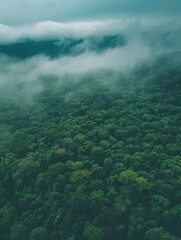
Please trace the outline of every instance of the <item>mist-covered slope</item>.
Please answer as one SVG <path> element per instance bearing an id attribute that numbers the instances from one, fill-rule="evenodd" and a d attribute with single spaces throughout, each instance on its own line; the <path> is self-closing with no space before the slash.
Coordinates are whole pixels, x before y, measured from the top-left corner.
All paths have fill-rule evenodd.
<path id="1" fill-rule="evenodd" d="M 138 59 L 139 54 L 140 57 L 153 56 L 167 52 L 177 51 L 181 50 L 180 44 L 181 40 L 181 22 L 179 18 L 167 17 L 145 17 L 140 18 L 115 18 L 104 20 L 68 22 L 60 23 L 62 22 L 45 21 L 30 25 L 14 26 L 9 26 L 0 24 L 0 57 L 3 55 L 21 60 L 32 58 L 39 55 L 55 59 L 55 58 L 59 59 L 65 57 L 73 57 L 86 54 L 103 55 L 107 52 L 110 52 L 115 55 L 114 51 L 116 50 L 119 54 L 119 62 L 123 56 L 128 55 L 129 61 L 134 55 L 133 51 Z M 112 59 L 108 62 L 111 63 Z"/>
<path id="2" fill-rule="evenodd" d="M 41 40 L 37 41 L 33 40 L 26 40 L 19 42 L 15 43 L 1 44 L 0 47 L 0 53 L 8 56 L 17 58 L 22 59 L 27 59 L 34 56 L 39 55 L 43 55 L 47 56 L 51 58 L 56 58 L 64 56 L 75 56 L 83 53 L 87 51 L 91 51 L 101 53 L 106 50 L 120 47 L 125 45 L 126 43 L 122 36 L 116 35 L 106 36 L 96 38 L 94 37 L 85 38 L 85 39 L 81 38 L 73 39 L 69 38 L 65 38 L 52 40 Z"/>
<path id="3" fill-rule="evenodd" d="M 1 79 L 6 78 L 1 82 L 0 97 L 0 232 L 0 240 L 33 240 L 37 239 L 50 240 L 121 240 L 177 240 L 181 239 L 180 228 L 181 207 L 180 203 L 181 195 L 180 187 L 181 165 L 181 131 L 180 118 L 181 68 L 180 53 L 178 52 L 141 63 L 136 67 L 128 71 L 99 70 L 92 72 L 62 75 L 50 74 L 40 74 L 37 70 L 30 74 L 25 75 L 22 66 L 34 67 L 33 62 L 15 63 L 3 58 L 4 67 L 1 71 Z M 17 78 L 12 79 L 15 73 Z"/>

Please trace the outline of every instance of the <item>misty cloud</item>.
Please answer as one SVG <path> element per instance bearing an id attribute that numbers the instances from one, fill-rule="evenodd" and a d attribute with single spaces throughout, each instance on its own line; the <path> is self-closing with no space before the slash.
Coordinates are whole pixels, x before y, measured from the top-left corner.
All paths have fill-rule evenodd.
<path id="1" fill-rule="evenodd" d="M 122 18 L 118 18 L 89 21 L 68 22 L 66 23 L 49 21 L 41 22 L 34 24 L 30 25 L 12 26 L 11 27 L 6 25 L 0 24 L 0 43 L 5 44 L 13 42 L 22 41 L 26 39 L 40 40 L 69 38 L 84 38 L 94 36 L 114 35 L 115 34 L 127 33 L 128 31 L 137 32 L 150 32 L 151 30 L 154 35 L 154 31 L 158 29 L 157 34 L 161 29 L 161 32 L 167 32 L 175 30 L 175 31 L 179 31 L 181 24 L 180 18 L 170 17 L 154 17 L 134 18 L 136 17 L 129 18 L 126 17 Z"/>
<path id="2" fill-rule="evenodd" d="M 11 27 L 4 25 L 0 24 L 0 43 L 4 43 L 20 41 L 24 39 L 32 39 L 36 40 L 49 39 L 59 39 L 63 37 L 68 37 L 75 38 L 80 37 L 101 36 L 107 34 L 119 34 L 123 30 L 134 20 L 122 19 L 109 19 L 111 20 L 95 21 L 91 21 L 69 22 L 65 23 L 48 21 L 49 22 L 40 22 L 32 25 L 28 25 L 15 27 Z"/>
<path id="3" fill-rule="evenodd" d="M 140 63 L 155 58 L 160 54 L 168 52 L 177 51 L 181 51 L 181 22 L 179 18 L 166 17 L 154 18 L 146 17 L 148 18 L 123 18 L 92 21 L 74 22 L 61 23 L 57 22 L 43 22 L 32 25 L 15 27 L 11 27 L 0 25 L 0 63 L 1 67 L 0 72 L 0 90 L 4 95 L 8 91 L 15 95 L 17 90 L 20 91 L 22 84 L 26 89 L 30 89 L 34 93 L 41 88 L 41 84 L 40 79 L 45 76 L 49 77 L 54 76 L 63 79 L 67 75 L 71 76 L 72 80 L 76 79 L 76 76 L 85 75 L 93 72 L 104 71 L 123 72 L 128 70 Z M 17 56 L 11 56 L 11 50 L 9 55 L 2 52 L 3 46 L 10 46 L 16 48 L 17 46 L 12 44 L 20 43 L 19 48 L 21 50 L 23 42 L 28 41 L 34 41 L 33 44 L 42 44 L 42 41 L 55 41 L 56 46 L 60 49 L 60 54 L 53 58 L 49 57 L 44 51 L 33 54 L 33 46 L 29 50 L 32 55 L 23 59 Z M 62 46 L 68 49 L 68 54 L 62 50 Z M 124 44 L 121 42 L 124 38 Z"/>
<path id="4" fill-rule="evenodd" d="M 0 25 L 0 53 L 7 54 L 8 56 L 24 58 L 31 57 L 40 54 L 56 57 L 60 55 L 74 55 L 82 54 L 88 51 L 101 52 L 104 50 L 108 50 L 111 48 L 117 48 L 128 44 L 136 38 L 141 40 L 143 44 L 145 44 L 151 48 L 154 52 L 170 51 L 175 50 L 180 50 L 181 44 L 181 18 L 163 17 L 158 18 L 146 17 L 144 18 L 124 18 L 101 20 L 94 21 L 72 22 L 63 23 L 57 22 L 41 22 L 36 24 L 13 27 L 2 25 Z"/>
<path id="5" fill-rule="evenodd" d="M 22 61 L 7 57 L 2 55 L 0 59 L 2 69 L 0 72 L 0 83 L 3 79 L 7 80 L 8 76 L 12 80 L 17 81 L 21 79 L 26 82 L 36 79 L 42 75 L 54 75 L 61 76 L 67 74 L 84 74 L 88 72 L 100 70 L 100 69 L 105 70 L 118 70 L 116 71 L 124 70 L 124 68 L 130 67 L 140 60 L 150 57 L 150 51 L 149 47 L 144 44 L 140 39 L 136 39 L 129 42 L 129 44 L 123 47 L 116 48 L 108 50 L 100 54 L 92 52 L 86 52 L 77 56 L 70 56 L 62 57 L 52 60 L 45 56 L 41 55 Z"/>

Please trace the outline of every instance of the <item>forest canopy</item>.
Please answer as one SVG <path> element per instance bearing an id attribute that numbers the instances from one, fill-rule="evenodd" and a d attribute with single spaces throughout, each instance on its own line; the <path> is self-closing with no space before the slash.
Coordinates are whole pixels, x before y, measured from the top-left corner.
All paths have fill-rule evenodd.
<path id="1" fill-rule="evenodd" d="M 30 78 L 30 73 L 20 67 L 27 66 L 19 60 L 15 63 L 3 58 L 4 67 L 1 71 L 0 112 L 0 240 L 60 240 L 121 240 L 177 240 L 181 239 L 181 159 L 180 154 L 181 150 L 180 99 L 181 67 L 180 52 L 173 52 L 150 59 L 124 71 L 107 69 L 83 73 L 57 75 L 53 74 L 33 74 L 34 80 Z M 32 61 L 25 63 L 33 69 Z"/>

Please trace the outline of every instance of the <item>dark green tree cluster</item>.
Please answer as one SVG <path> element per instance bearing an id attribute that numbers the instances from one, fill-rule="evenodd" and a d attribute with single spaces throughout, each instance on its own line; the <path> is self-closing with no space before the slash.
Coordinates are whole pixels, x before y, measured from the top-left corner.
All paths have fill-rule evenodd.
<path id="1" fill-rule="evenodd" d="M 43 80 L 41 91 L 32 97 L 31 104 L 14 97 L 10 98 L 1 97 L 0 103 L 0 240 L 129 240 L 181 240 L 181 149 L 180 101 L 181 64 L 175 63 L 166 57 L 162 57 L 154 62 L 142 65 L 130 73 L 121 74 L 108 72 L 91 74 L 74 80 L 69 78 L 64 82 L 56 78 Z"/>

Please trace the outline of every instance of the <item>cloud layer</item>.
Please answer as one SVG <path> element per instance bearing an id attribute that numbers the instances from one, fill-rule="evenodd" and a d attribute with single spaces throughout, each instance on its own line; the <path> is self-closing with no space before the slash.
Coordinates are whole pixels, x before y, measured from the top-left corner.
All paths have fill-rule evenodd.
<path id="1" fill-rule="evenodd" d="M 110 70 L 115 72 L 126 71 L 141 62 L 154 58 L 158 55 L 168 52 L 177 51 L 181 51 L 181 22 L 179 18 L 165 17 L 156 18 L 146 17 L 142 18 L 123 18 L 92 21 L 74 22 L 63 23 L 55 22 L 42 22 L 37 24 L 14 27 L 10 27 L 3 25 L 0 26 L 0 53 L 2 46 L 10 46 L 19 42 L 21 51 L 21 45 L 27 39 L 41 44 L 42 41 L 55 39 L 58 46 L 64 41 L 70 43 L 67 39 L 82 40 L 79 44 L 72 45 L 71 50 L 68 54 L 61 54 L 54 58 L 50 58 L 43 51 L 38 55 L 33 55 L 29 58 L 24 59 L 11 57 L 11 55 L 0 54 L 0 62 L 1 66 L 0 73 L 0 86 L 1 92 L 6 93 L 5 89 L 9 89 L 11 93 L 16 93 L 15 87 L 22 83 L 34 92 L 41 87 L 39 80 L 44 76 L 55 76 L 61 79 L 66 75 L 71 75 L 73 80 L 77 76 L 99 71 Z M 99 40 L 109 36 L 109 41 L 114 41 L 109 43 L 105 43 L 104 50 Z M 125 44 L 118 44 L 121 40 L 120 35 L 125 39 Z M 34 49 L 29 49 L 31 53 Z M 100 51 L 102 49 L 105 51 Z"/>
<path id="2" fill-rule="evenodd" d="M 41 22 L 34 24 L 30 25 L 26 25 L 15 27 L 11 27 L 1 24 L 0 27 L 0 43 L 4 43 L 20 41 L 20 40 L 29 38 L 30 39 L 38 40 L 47 39 L 60 39 L 63 37 L 79 38 L 80 37 L 101 36 L 107 34 L 107 35 L 112 34 L 118 34 L 128 27 L 131 23 L 135 21 L 134 19 L 128 19 L 111 19 L 105 20 L 89 21 L 69 22 L 65 23 L 49 21 Z"/>
<path id="3" fill-rule="evenodd" d="M 129 18 L 126 17 L 122 18 L 118 18 L 98 20 L 70 22 L 65 23 L 59 22 L 47 21 L 29 25 L 24 25 L 11 27 L 6 25 L 0 24 L 0 44 L 6 44 L 10 42 L 14 42 L 21 41 L 25 39 L 43 40 L 48 39 L 60 39 L 64 37 L 75 38 L 96 36 L 111 35 L 124 33 L 125 34 L 129 31 L 134 31 L 134 33 L 139 31 L 148 33 L 152 31 L 154 33 L 158 29 L 157 33 L 166 31 L 168 32 L 173 30 L 178 31 L 181 25 L 181 21 L 180 18 L 170 17 L 151 17 L 137 18 L 133 17 Z"/>
<path id="4" fill-rule="evenodd" d="M 123 51 L 123 47 L 129 48 L 134 42 L 141 46 L 150 50 L 153 55 L 167 51 L 180 50 L 181 48 L 181 18 L 163 17 L 156 18 L 148 17 L 144 18 L 122 18 L 92 21 L 69 22 L 65 23 L 55 22 L 42 22 L 35 24 L 15 27 L 11 27 L 4 25 L 0 25 L 0 53 L 3 54 L 14 57 L 18 57 L 23 59 L 37 55 L 44 55 L 56 57 L 61 56 L 61 57 L 65 56 L 74 57 L 78 55 L 90 53 L 99 53 L 99 59 L 100 55 L 103 51 L 107 51 L 106 55 L 112 49 L 118 49 L 114 51 L 118 56 L 121 47 L 121 51 Z M 132 49 L 133 53 L 137 51 L 137 47 L 135 45 L 135 49 Z M 140 52 L 140 56 L 145 55 Z"/>

